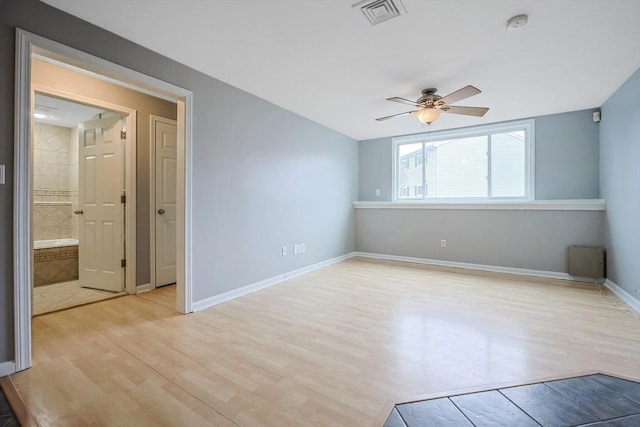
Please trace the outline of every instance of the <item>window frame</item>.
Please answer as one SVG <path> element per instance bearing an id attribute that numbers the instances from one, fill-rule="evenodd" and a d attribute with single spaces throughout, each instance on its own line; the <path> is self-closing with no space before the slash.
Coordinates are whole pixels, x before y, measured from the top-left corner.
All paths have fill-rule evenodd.
<path id="1" fill-rule="evenodd" d="M 392 201 L 407 203 L 485 203 L 495 201 L 499 202 L 510 201 L 530 201 L 535 200 L 535 118 L 516 121 L 439 131 L 392 138 Z M 448 198 L 427 198 L 425 193 L 422 198 L 399 198 L 398 189 L 398 154 L 400 145 L 415 143 L 429 143 L 451 139 L 481 136 L 489 136 L 488 143 L 488 176 L 491 176 L 491 139 L 489 135 L 521 130 L 525 130 L 525 193 L 524 197 Z M 424 176 L 426 163 L 423 158 L 422 167 Z M 489 193 L 491 188 L 491 179 L 488 183 Z"/>

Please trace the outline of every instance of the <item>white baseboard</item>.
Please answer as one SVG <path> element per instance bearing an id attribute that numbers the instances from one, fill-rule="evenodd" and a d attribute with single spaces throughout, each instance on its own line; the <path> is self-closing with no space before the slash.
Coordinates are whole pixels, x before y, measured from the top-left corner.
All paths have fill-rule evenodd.
<path id="1" fill-rule="evenodd" d="M 355 256 L 355 252 L 344 255 L 327 260 L 289 272 L 282 274 L 236 289 L 198 301 L 192 303 L 193 312 L 197 312 L 248 294 L 274 285 L 290 279 L 330 265 L 335 264 Z"/>
<path id="2" fill-rule="evenodd" d="M 547 278 L 595 283 L 594 279 L 575 277 L 566 273 L 549 271 L 537 270 L 509 267 L 458 262 L 419 258 L 383 254 L 360 252 L 355 252 L 355 256 L 365 258 L 378 259 L 431 265 L 476 270 L 520 275 Z"/>
<path id="3" fill-rule="evenodd" d="M 290 279 L 310 272 L 324 267 L 338 263 L 351 258 L 355 256 L 355 251 L 348 254 L 333 258 L 292 271 L 284 274 L 285 279 Z"/>
<path id="4" fill-rule="evenodd" d="M 152 284 L 148 283 L 147 284 L 139 285 L 136 288 L 136 294 L 138 294 L 146 292 L 153 290 Z"/>
<path id="5" fill-rule="evenodd" d="M 633 309 L 636 313 L 640 314 L 640 301 L 634 297 L 625 290 L 609 279 L 605 279 L 604 286 L 612 292 Z"/>
<path id="6" fill-rule="evenodd" d="M 15 362 L 13 361 L 10 361 L 6 362 L 0 363 L 0 377 L 1 377 L 12 374 L 16 372 L 15 367 Z"/>

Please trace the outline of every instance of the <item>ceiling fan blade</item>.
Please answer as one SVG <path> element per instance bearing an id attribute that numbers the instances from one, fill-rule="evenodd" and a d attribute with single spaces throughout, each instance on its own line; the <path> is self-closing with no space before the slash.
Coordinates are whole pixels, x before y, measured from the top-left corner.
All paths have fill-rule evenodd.
<path id="1" fill-rule="evenodd" d="M 374 120 L 378 121 L 382 121 L 397 117 L 414 113 L 415 111 L 419 111 L 420 110 L 415 110 L 413 111 L 405 112 L 393 115 L 377 118 Z"/>
<path id="2" fill-rule="evenodd" d="M 447 106 L 441 109 L 448 113 L 458 114 L 465 115 L 481 117 L 485 115 L 489 108 L 485 107 L 479 107 L 457 106 Z"/>
<path id="3" fill-rule="evenodd" d="M 399 103 L 411 105 L 417 107 L 421 106 L 420 105 L 414 101 L 399 97 L 390 97 L 392 98 L 387 98 L 388 101 L 398 102 Z"/>
<path id="4" fill-rule="evenodd" d="M 469 85 L 441 98 L 437 103 L 440 104 L 452 104 L 456 102 L 481 93 L 481 91 L 473 86 Z"/>

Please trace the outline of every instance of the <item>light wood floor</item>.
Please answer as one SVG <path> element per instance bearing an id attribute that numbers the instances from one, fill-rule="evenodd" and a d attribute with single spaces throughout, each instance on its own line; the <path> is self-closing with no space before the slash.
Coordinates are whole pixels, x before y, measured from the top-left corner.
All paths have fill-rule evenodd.
<path id="1" fill-rule="evenodd" d="M 125 292 L 117 293 L 109 292 L 86 288 L 82 288 L 79 281 L 66 282 L 43 286 L 34 287 L 32 292 L 33 294 L 33 315 L 39 315 L 91 303 L 125 295 Z"/>
<path id="2" fill-rule="evenodd" d="M 410 396 L 504 382 L 526 382 L 540 378 L 596 369 L 640 379 L 640 320 L 610 294 L 593 285 L 485 274 L 472 275 L 392 263 L 379 263 L 353 259 L 308 274 L 194 314 L 182 316 L 164 304 L 175 296 L 173 286 L 138 296 L 129 296 L 33 318 L 33 368 L 11 376 L 40 426 L 126 425 L 131 426 L 371 426 L 389 398 L 400 401 Z"/>

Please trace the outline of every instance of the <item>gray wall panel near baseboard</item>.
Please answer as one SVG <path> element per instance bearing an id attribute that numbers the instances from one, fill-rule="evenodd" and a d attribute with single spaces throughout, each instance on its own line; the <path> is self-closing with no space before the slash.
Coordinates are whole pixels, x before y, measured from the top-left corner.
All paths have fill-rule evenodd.
<path id="1" fill-rule="evenodd" d="M 607 204 L 607 210 L 604 222 L 605 245 L 607 250 L 607 262 L 608 278 L 635 298 L 640 301 L 640 87 L 640 68 L 610 97 L 602 107 L 602 120 L 600 124 L 600 157 L 601 161 L 600 178 L 601 193 Z"/>
<path id="2" fill-rule="evenodd" d="M 567 272 L 567 246 L 572 245 L 600 246 L 602 242 L 602 211 L 531 211 L 509 210 L 452 210 L 356 209 L 356 251 L 439 260 L 557 272 Z M 440 247 L 440 239 L 446 239 L 448 245 L 444 248 Z"/>

